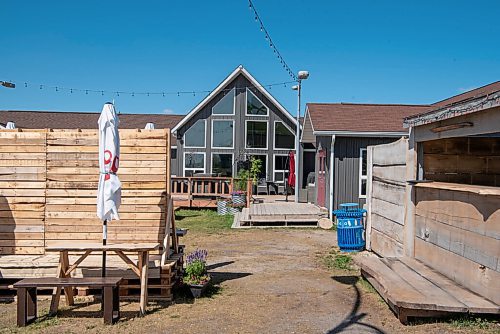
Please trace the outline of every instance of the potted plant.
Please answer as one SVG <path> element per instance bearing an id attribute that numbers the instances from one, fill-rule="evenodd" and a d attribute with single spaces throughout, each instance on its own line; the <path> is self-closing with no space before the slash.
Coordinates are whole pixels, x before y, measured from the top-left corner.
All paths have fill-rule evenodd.
<path id="1" fill-rule="evenodd" d="M 246 203 L 246 192 L 242 190 L 232 191 L 231 196 L 232 204 L 237 205 L 245 205 Z"/>
<path id="2" fill-rule="evenodd" d="M 250 163 L 249 170 L 245 169 L 241 169 L 238 173 L 238 180 L 236 184 L 237 188 L 242 191 L 247 191 L 247 180 L 252 180 L 253 193 L 256 193 L 257 189 L 256 190 L 258 178 L 261 172 L 262 166 L 262 161 L 252 156 L 250 159 Z"/>
<path id="3" fill-rule="evenodd" d="M 197 249 L 197 250 L 189 254 L 186 259 L 186 266 L 184 275 L 183 279 L 183 283 L 189 286 L 191 292 L 194 298 L 199 298 L 208 285 L 210 281 L 211 277 L 207 272 L 206 265 L 206 260 L 208 253 L 206 250 L 201 250 Z"/>
<path id="4" fill-rule="evenodd" d="M 226 205 L 226 213 L 232 215 L 237 214 L 235 213 L 241 212 L 242 208 L 245 207 L 246 203 L 246 201 L 240 202 L 242 201 L 233 202 L 235 201 L 230 200 Z M 245 196 L 242 198 L 244 199 L 247 197 Z"/>
<path id="5" fill-rule="evenodd" d="M 219 197 L 217 200 L 217 211 L 218 215 L 226 215 L 227 213 L 227 206 L 230 201 L 230 199 Z"/>

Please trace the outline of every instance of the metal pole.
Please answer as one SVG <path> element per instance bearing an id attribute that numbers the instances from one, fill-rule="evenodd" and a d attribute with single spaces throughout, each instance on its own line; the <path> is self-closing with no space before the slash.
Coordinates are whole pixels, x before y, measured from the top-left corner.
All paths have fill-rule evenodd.
<path id="1" fill-rule="evenodd" d="M 298 203 L 299 201 L 299 170 L 300 148 L 300 111 L 301 105 L 300 107 L 301 101 L 301 79 L 299 79 L 298 82 L 298 102 L 296 119 L 297 125 L 296 131 L 295 146 L 296 150 L 295 161 L 295 202 Z"/>

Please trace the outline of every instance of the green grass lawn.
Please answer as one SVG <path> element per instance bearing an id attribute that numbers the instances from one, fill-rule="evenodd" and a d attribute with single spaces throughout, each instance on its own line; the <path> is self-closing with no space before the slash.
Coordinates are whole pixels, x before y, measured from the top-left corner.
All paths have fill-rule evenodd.
<path id="1" fill-rule="evenodd" d="M 219 216 L 215 210 L 203 209 L 198 210 L 192 209 L 183 209 L 175 211 L 176 226 L 179 228 L 186 228 L 190 230 L 190 232 L 215 233 L 230 229 L 233 222 L 233 216 L 231 215 Z"/>

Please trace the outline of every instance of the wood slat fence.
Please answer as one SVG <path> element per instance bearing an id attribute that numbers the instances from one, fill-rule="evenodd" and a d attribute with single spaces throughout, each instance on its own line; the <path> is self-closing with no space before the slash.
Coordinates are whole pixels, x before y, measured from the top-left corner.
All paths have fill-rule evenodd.
<path id="1" fill-rule="evenodd" d="M 0 132 L 0 254 L 45 254 L 45 247 L 58 242 L 100 242 L 102 238 L 102 223 L 96 216 L 96 197 L 99 173 L 98 156 L 98 130 L 12 130 Z M 108 223 L 108 242 L 164 242 L 167 196 L 170 183 L 170 130 L 138 130 L 122 129 L 120 133 L 121 145 L 120 166 L 118 174 L 123 186 L 119 220 Z"/>

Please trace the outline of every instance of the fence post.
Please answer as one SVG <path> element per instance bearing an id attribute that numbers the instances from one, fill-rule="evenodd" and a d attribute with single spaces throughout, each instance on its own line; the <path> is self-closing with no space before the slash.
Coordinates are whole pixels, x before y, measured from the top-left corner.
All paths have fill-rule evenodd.
<path id="1" fill-rule="evenodd" d="M 192 181 L 191 177 L 188 177 L 188 192 L 189 208 L 193 207 L 192 206 Z"/>
<path id="2" fill-rule="evenodd" d="M 233 192 L 234 182 L 234 178 L 231 177 L 229 185 L 229 193 L 232 193 Z"/>
<path id="3" fill-rule="evenodd" d="M 252 188 L 253 184 L 252 179 L 247 179 L 247 197 L 246 195 L 247 201 L 247 208 L 251 207 L 250 206 L 250 202 L 252 195 Z"/>

